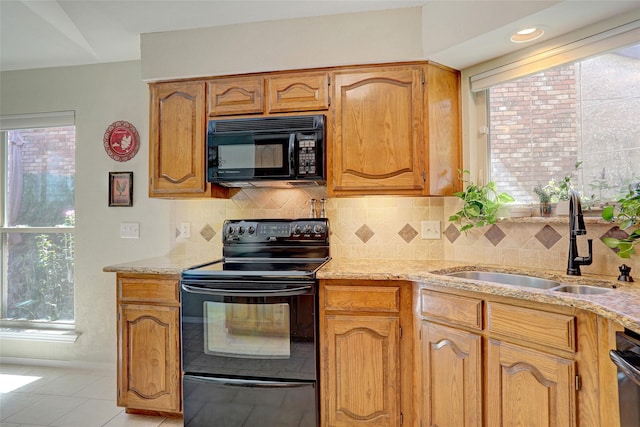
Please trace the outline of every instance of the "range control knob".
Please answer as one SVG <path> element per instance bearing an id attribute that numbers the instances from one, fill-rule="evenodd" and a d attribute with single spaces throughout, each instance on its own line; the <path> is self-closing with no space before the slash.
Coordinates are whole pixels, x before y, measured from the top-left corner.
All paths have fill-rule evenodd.
<path id="1" fill-rule="evenodd" d="M 323 225 L 321 224 L 316 224 L 314 227 L 314 232 L 318 234 L 323 233 L 325 230 Z"/>
<path id="2" fill-rule="evenodd" d="M 238 233 L 239 235 L 243 235 L 245 231 L 244 227 L 240 226 L 238 228 Z"/>
<path id="3" fill-rule="evenodd" d="M 247 230 L 248 234 L 251 235 L 255 233 L 255 227 L 253 226 L 249 226 Z"/>
<path id="4" fill-rule="evenodd" d="M 302 231 L 300 225 L 298 225 L 296 224 L 293 228 L 293 234 L 300 235 Z"/>
<path id="5" fill-rule="evenodd" d="M 234 227 L 233 226 L 229 226 L 227 229 L 227 234 L 229 235 L 233 235 L 235 231 Z"/>
<path id="6" fill-rule="evenodd" d="M 307 233 L 311 233 L 312 229 L 311 225 L 310 224 L 306 224 L 304 227 L 304 232 Z"/>

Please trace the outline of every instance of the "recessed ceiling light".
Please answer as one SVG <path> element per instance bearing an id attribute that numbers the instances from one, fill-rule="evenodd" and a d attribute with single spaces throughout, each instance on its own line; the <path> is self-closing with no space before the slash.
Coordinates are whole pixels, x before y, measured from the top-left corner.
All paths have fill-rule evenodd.
<path id="1" fill-rule="evenodd" d="M 518 31 L 512 35 L 510 39 L 512 42 L 519 43 L 527 42 L 540 38 L 544 33 L 544 29 L 537 27 L 527 27 Z"/>

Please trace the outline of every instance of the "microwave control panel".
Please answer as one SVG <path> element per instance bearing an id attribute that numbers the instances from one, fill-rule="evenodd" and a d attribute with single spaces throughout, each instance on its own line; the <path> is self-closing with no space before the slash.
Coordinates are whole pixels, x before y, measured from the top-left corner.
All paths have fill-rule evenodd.
<path id="1" fill-rule="evenodd" d="M 306 135 L 298 133 L 296 138 L 298 143 L 298 167 L 297 176 L 305 176 L 309 175 L 312 176 L 317 174 L 317 169 L 318 165 L 317 158 L 317 140 L 315 135 Z"/>

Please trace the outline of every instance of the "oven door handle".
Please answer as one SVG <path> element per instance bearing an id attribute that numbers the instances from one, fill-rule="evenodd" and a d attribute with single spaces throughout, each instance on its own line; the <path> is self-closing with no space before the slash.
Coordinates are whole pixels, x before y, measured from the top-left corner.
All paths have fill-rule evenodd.
<path id="1" fill-rule="evenodd" d="M 619 351 L 615 350 L 611 350 L 609 354 L 611 359 L 616 366 L 629 378 L 637 385 L 640 386 L 640 368 L 636 366 L 629 362 L 625 356 Z"/>
<path id="2" fill-rule="evenodd" d="M 307 285 L 293 288 L 273 289 L 260 289 L 256 290 L 250 289 L 226 289 L 222 288 L 216 289 L 191 286 L 184 284 L 180 284 L 183 291 L 190 293 L 218 296 L 241 297 L 264 297 L 287 296 L 292 296 L 301 295 L 309 292 L 313 288 L 311 285 Z"/>
<path id="3" fill-rule="evenodd" d="M 283 382 L 275 381 L 253 380 L 222 378 L 206 377 L 194 375 L 189 375 L 184 377 L 192 381 L 208 384 L 214 384 L 226 386 L 256 388 L 291 388 L 308 387 L 310 383 L 306 382 L 305 383 L 299 382 Z"/>

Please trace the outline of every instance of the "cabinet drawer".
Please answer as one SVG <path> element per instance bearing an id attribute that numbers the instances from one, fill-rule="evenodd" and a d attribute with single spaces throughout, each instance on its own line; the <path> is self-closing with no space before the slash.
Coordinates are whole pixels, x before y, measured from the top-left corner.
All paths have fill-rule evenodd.
<path id="1" fill-rule="evenodd" d="M 260 76 L 250 76 L 252 77 L 234 78 L 222 78 L 211 80 L 207 82 L 207 109 L 209 117 L 239 114 L 258 114 L 263 112 L 263 107 L 264 77 Z"/>
<path id="2" fill-rule="evenodd" d="M 323 72 L 319 73 L 310 73 L 276 76 L 269 77 L 267 80 L 267 109 L 269 113 L 280 112 L 306 111 L 317 110 L 326 110 L 329 106 L 328 85 L 328 73 Z"/>
<path id="3" fill-rule="evenodd" d="M 576 351 L 575 332 L 575 316 L 541 311 L 537 309 L 524 308 L 496 302 L 489 302 L 487 306 L 487 327 L 490 332 L 513 338 L 563 350 Z"/>
<path id="4" fill-rule="evenodd" d="M 324 291 L 325 295 L 324 300 L 324 310 L 348 311 L 353 312 L 372 312 L 399 313 L 400 309 L 400 291 L 399 287 L 358 286 L 324 285 Z"/>
<path id="5" fill-rule="evenodd" d="M 119 302 L 132 302 L 172 304 L 179 304 L 179 286 L 177 278 L 165 277 L 138 277 L 118 276 L 118 298 Z"/>
<path id="6" fill-rule="evenodd" d="M 454 295 L 422 289 L 420 294 L 421 314 L 424 317 L 439 319 L 444 321 L 478 330 L 482 330 L 482 300 Z"/>

